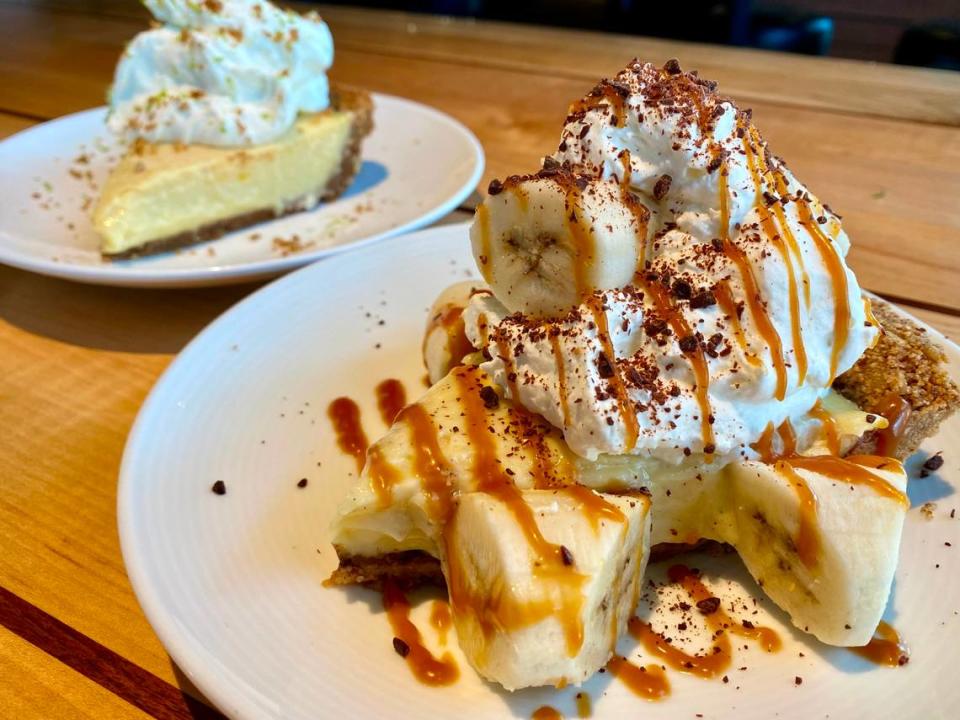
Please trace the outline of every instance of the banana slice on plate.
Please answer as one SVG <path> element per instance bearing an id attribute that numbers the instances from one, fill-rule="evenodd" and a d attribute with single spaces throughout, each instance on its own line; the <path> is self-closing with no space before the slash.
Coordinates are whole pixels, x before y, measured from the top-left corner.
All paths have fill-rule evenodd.
<path id="1" fill-rule="evenodd" d="M 478 673 L 510 690 L 534 686 L 580 684 L 607 663 L 637 604 L 649 554 L 650 504 L 646 495 L 624 496 L 596 493 L 581 487 L 525 491 L 506 498 L 486 493 L 463 494 L 446 535 L 443 560 L 460 647 Z"/>
<path id="2" fill-rule="evenodd" d="M 513 177 L 491 187 L 491 193 L 478 208 L 471 232 L 473 254 L 482 273 L 497 297 L 510 311 L 539 316 L 553 316 L 571 308 L 595 290 L 613 289 L 627 285 L 642 266 L 650 212 L 628 189 L 614 183 L 557 170 L 527 177 Z"/>

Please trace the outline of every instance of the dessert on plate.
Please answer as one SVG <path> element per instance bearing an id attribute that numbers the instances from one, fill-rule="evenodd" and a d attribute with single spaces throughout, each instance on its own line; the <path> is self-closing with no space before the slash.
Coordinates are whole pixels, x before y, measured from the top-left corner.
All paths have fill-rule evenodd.
<path id="1" fill-rule="evenodd" d="M 747 112 L 718 94 L 715 85 L 669 61 L 663 68 L 636 61 L 571 106 L 556 150 L 535 173 L 494 180 L 471 225 L 472 252 L 485 282 L 463 282 L 444 291 L 431 310 L 423 347 L 431 388 L 400 412 L 387 434 L 369 447 L 360 478 L 339 509 L 333 537 L 340 563 L 330 582 L 342 585 L 445 583 L 460 646 L 477 673 L 507 689 L 582 683 L 607 663 L 634 612 L 648 559 L 711 540 L 734 547 L 762 590 L 804 631 L 832 646 L 863 646 L 871 639 L 887 603 L 908 507 L 903 459 L 960 404 L 960 392 L 944 373 L 942 354 L 892 308 L 865 296 L 845 260 L 850 243 L 838 215 L 813 195 L 770 150 Z"/>
<path id="2" fill-rule="evenodd" d="M 327 26 L 317 15 L 281 10 L 264 0 L 218 0 L 214 2 L 188 2 L 184 0 L 145 0 L 160 25 L 137 35 L 120 57 L 110 95 L 109 129 L 131 142 L 129 148 L 107 180 L 93 215 L 104 257 L 119 258 L 154 253 L 218 237 L 227 232 L 285 214 L 310 209 L 343 193 L 360 168 L 361 143 L 372 128 L 372 98 L 364 91 L 329 86 L 326 73 L 333 61 L 333 41 Z"/>

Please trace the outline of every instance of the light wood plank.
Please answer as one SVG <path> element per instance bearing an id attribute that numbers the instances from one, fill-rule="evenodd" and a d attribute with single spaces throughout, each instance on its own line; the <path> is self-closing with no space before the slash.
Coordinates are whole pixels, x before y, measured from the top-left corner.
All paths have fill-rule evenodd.
<path id="1" fill-rule="evenodd" d="M 113 718 L 119 720 L 143 720 L 149 716 L 12 633 L 0 627 L 0 677 L 4 678 L 0 686 L 0 710 L 6 718 L 34 719 Z"/>
<path id="2" fill-rule="evenodd" d="M 7 137 L 34 125 L 37 121 L 0 112 L 0 139 Z"/>

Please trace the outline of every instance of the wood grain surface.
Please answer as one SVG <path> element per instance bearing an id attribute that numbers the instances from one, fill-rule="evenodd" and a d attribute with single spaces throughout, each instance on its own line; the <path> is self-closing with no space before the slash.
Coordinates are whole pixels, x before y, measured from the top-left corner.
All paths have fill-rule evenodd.
<path id="1" fill-rule="evenodd" d="M 757 124 L 798 175 L 842 214 L 854 242 L 850 261 L 865 287 L 896 301 L 955 340 L 960 337 L 960 97 L 960 74 L 617 36 L 332 7 L 322 9 L 337 39 L 335 80 L 426 102 L 460 119 L 478 135 L 489 157 L 485 179 L 533 168 L 555 145 L 567 104 L 636 55 L 661 63 L 670 56 L 720 82 L 722 91 L 753 108 Z M 121 562 L 115 517 L 117 471 L 127 433 L 143 398 L 175 354 L 204 326 L 257 286 L 251 285 L 201 290 L 133 290 L 85 286 L 0 267 L 0 588 L 0 717 L 213 717 L 169 659 L 140 611 Z M 44 120 L 103 103 L 119 50 L 148 20 L 143 8 L 131 0 L 0 0 L 0 138 Z M 470 213 L 457 212 L 444 222 L 467 220 Z"/>

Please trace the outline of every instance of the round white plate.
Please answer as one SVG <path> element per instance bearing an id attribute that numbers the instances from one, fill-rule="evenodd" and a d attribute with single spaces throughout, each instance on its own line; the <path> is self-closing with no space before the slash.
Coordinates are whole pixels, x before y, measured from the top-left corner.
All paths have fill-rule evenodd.
<path id="1" fill-rule="evenodd" d="M 355 478 L 355 463 L 338 450 L 325 411 L 334 396 L 349 395 L 361 405 L 364 425 L 371 440 L 384 430 L 375 407 L 374 386 L 385 378 L 400 378 L 413 398 L 423 391 L 419 345 L 427 308 L 441 288 L 468 275 L 472 267 L 465 225 L 431 229 L 314 264 L 257 292 L 217 320 L 182 352 L 151 393 L 133 428 L 122 465 L 119 502 L 119 527 L 128 573 L 147 616 L 177 664 L 225 713 L 238 718 L 526 718 L 545 702 L 573 718 L 575 688 L 527 690 L 510 695 L 478 679 L 451 642 L 462 673 L 458 683 L 441 689 L 418 684 L 391 646 L 392 633 L 376 592 L 325 588 L 321 584 L 336 565 L 328 528 L 335 508 Z M 658 704 L 642 701 L 605 673 L 587 682 L 596 718 L 774 718 L 955 717 L 960 701 L 956 670 L 960 663 L 960 519 L 949 519 L 960 485 L 960 418 L 953 418 L 924 450 L 946 450 L 946 463 L 938 475 L 910 481 L 911 501 L 894 592 L 886 614 L 912 647 L 911 663 L 898 669 L 874 667 L 843 649 L 829 648 L 793 630 L 784 616 L 761 598 L 759 620 L 779 631 L 785 646 L 779 654 L 737 649 L 727 684 L 669 672 L 673 695 Z M 696 560 L 720 596 L 763 597 L 735 557 Z M 430 603 L 421 603 L 413 614 L 427 641 L 435 646 L 437 635 L 425 620 Z M 947 349 L 955 376 L 960 376 L 960 348 L 930 331 Z M 623 638 L 619 650 L 640 663 L 633 641 Z M 936 501 L 935 519 L 924 519 L 919 506 Z M 226 496 L 214 495 L 209 488 L 217 479 L 226 482 Z M 908 464 L 916 477 L 917 457 Z"/>
<path id="2" fill-rule="evenodd" d="M 231 233 L 215 241 L 156 256 L 120 261 L 102 260 L 91 218 L 102 185 L 124 148 L 104 127 L 105 107 L 84 111 L 33 127 L 0 143 L 0 262 L 27 270 L 84 282 L 113 285 L 168 287 L 225 284 L 268 277 L 340 251 L 428 225 L 455 209 L 474 189 L 483 172 L 484 150 L 471 132 L 453 118 L 421 104 L 393 96 L 374 94 L 375 128 L 363 144 L 363 165 L 345 195 L 308 212 L 294 214 Z"/>

